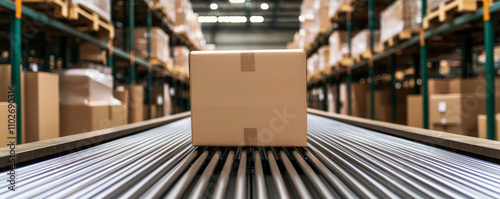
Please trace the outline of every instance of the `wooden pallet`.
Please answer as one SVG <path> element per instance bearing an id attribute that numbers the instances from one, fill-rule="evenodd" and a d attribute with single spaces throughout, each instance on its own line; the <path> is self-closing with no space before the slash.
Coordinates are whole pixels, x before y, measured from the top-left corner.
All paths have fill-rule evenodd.
<path id="1" fill-rule="evenodd" d="M 89 32 L 96 32 L 99 37 L 106 38 L 114 38 L 114 28 L 112 23 L 100 16 L 94 11 L 84 6 L 80 5 L 72 5 L 70 0 L 23 0 L 23 4 L 33 9 L 41 12 L 55 18 L 60 19 L 65 19 L 67 24 L 75 28 L 80 31 Z"/>
<path id="2" fill-rule="evenodd" d="M 458 15 L 467 12 L 472 12 L 477 10 L 481 6 L 477 6 L 482 2 L 477 0 L 450 0 L 443 2 L 436 8 L 427 11 L 427 15 L 424 17 L 423 24 L 424 29 L 433 28 L 445 22 L 449 21 L 453 19 Z"/>
<path id="3" fill-rule="evenodd" d="M 352 57 L 352 59 L 354 60 L 354 64 L 355 63 L 359 62 L 364 59 L 368 59 L 372 57 L 373 55 L 373 53 L 369 50 L 365 51 L 365 52 L 358 55 Z"/>
<path id="4" fill-rule="evenodd" d="M 168 23 L 173 24 L 173 21 L 167 13 L 168 13 L 167 9 L 161 6 L 159 1 L 157 0 L 155 0 L 153 3 L 155 8 L 159 11 L 161 12 L 162 16 Z"/>
<path id="5" fill-rule="evenodd" d="M 335 13 L 332 17 L 332 21 L 336 21 L 340 18 L 343 13 L 351 12 L 353 9 L 352 5 L 345 4 L 341 6 Z"/>
<path id="6" fill-rule="evenodd" d="M 113 24 L 102 17 L 94 11 L 84 6 L 80 5 L 71 5 L 69 9 L 68 19 L 72 21 L 77 21 L 88 25 L 86 26 L 76 28 L 81 31 L 87 31 L 96 32 L 103 37 L 109 36 L 107 38 L 114 38 L 115 33 Z"/>
<path id="7" fill-rule="evenodd" d="M 67 18 L 68 16 L 69 10 L 68 1 L 66 0 L 22 0 L 22 4 L 27 6 L 35 10 L 40 11 L 56 18 Z"/>
<path id="8" fill-rule="evenodd" d="M 416 35 L 419 34 L 419 29 L 406 29 L 395 35 L 386 41 L 383 42 L 383 50 L 385 50 L 397 45 L 409 39 L 410 39 Z"/>
<path id="9" fill-rule="evenodd" d="M 347 58 L 342 59 L 339 64 L 340 67 L 349 67 L 353 65 L 354 63 L 354 59 L 349 57 L 345 57 Z"/>

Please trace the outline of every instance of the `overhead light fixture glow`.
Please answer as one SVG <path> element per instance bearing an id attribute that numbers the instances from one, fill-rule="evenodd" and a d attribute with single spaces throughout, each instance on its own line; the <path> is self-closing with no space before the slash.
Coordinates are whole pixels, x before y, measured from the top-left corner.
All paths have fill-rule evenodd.
<path id="1" fill-rule="evenodd" d="M 300 22 L 304 22 L 305 18 L 304 16 L 300 15 L 298 18 Z"/>
<path id="2" fill-rule="evenodd" d="M 198 22 L 201 23 L 216 23 L 217 21 L 217 17 L 215 16 L 199 16 L 198 18 Z"/>
<path id="3" fill-rule="evenodd" d="M 266 3 L 262 3 L 261 5 L 261 9 L 264 10 L 265 10 L 269 9 L 269 5 Z"/>
<path id="4" fill-rule="evenodd" d="M 218 18 L 218 22 L 221 23 L 243 23 L 247 22 L 247 18 L 244 16 L 219 16 Z"/>
<path id="5" fill-rule="evenodd" d="M 218 9 L 218 5 L 215 3 L 211 3 L 210 5 L 210 9 L 214 10 Z"/>
<path id="6" fill-rule="evenodd" d="M 250 18 L 250 22 L 255 23 L 262 23 L 264 20 L 263 16 L 251 16 Z"/>
<path id="7" fill-rule="evenodd" d="M 229 0 L 230 3 L 243 3 L 246 1 L 244 0 Z"/>

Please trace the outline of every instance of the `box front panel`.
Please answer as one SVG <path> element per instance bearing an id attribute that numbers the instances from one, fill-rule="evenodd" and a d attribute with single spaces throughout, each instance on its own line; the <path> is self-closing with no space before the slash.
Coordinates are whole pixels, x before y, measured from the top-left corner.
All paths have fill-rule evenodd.
<path id="1" fill-rule="evenodd" d="M 305 55 L 302 51 L 276 52 L 263 52 L 255 51 L 254 55 L 242 54 L 238 52 L 191 54 L 191 88 L 193 145 L 228 145 L 232 146 L 253 145 L 268 146 L 272 145 L 279 146 L 298 146 L 306 144 L 306 108 Z M 245 129 L 255 129 L 257 137 L 254 143 L 250 138 L 245 139 Z"/>

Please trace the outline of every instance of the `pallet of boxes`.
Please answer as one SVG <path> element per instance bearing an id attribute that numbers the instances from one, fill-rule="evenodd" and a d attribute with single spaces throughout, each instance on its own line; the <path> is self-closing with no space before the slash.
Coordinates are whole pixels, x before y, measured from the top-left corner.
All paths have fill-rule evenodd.
<path id="1" fill-rule="evenodd" d="M 481 132 L 482 122 L 482 117 L 486 112 L 485 82 L 483 77 L 476 77 L 464 79 L 460 78 L 448 79 L 430 79 L 428 84 L 429 86 L 429 119 L 430 129 L 469 136 L 485 138 L 485 133 Z M 422 95 L 408 95 L 408 125 L 418 127 L 422 127 L 423 114 L 422 105 Z M 500 95 L 497 95 L 495 100 L 497 104 L 500 102 Z M 495 112 L 500 113 L 500 107 L 497 106 Z M 500 83 L 499 79 L 496 83 Z M 480 127 L 478 132 L 478 126 Z"/>
<path id="2" fill-rule="evenodd" d="M 103 67 L 101 68 L 78 68 L 63 70 L 59 72 L 60 80 L 59 84 L 60 92 L 60 105 L 61 135 L 63 136 L 76 134 L 109 128 L 127 124 L 127 110 L 126 101 L 120 101 L 113 96 L 113 79 L 110 69 Z"/>

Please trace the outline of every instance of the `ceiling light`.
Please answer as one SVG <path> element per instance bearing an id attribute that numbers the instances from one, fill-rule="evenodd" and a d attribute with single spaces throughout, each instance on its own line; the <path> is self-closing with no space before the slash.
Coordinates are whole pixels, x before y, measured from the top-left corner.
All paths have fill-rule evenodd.
<path id="1" fill-rule="evenodd" d="M 298 17 L 298 18 L 300 22 L 303 22 L 305 19 L 305 17 L 301 15 Z"/>
<path id="2" fill-rule="evenodd" d="M 261 9 L 264 10 L 265 10 L 269 9 L 269 5 L 266 3 L 262 3 L 261 5 Z"/>
<path id="3" fill-rule="evenodd" d="M 214 10 L 218 9 L 218 5 L 215 3 L 211 3 L 210 5 L 210 9 Z"/>
<path id="4" fill-rule="evenodd" d="M 217 21 L 217 17 L 215 16 L 199 16 L 198 18 L 198 22 L 201 23 L 216 23 Z"/>
<path id="5" fill-rule="evenodd" d="M 251 16 L 250 18 L 250 22 L 255 23 L 262 23 L 264 20 L 263 16 Z"/>
<path id="6" fill-rule="evenodd" d="M 221 23 L 243 23 L 247 22 L 247 18 L 244 16 L 219 16 L 218 18 L 218 22 Z"/>
<path id="7" fill-rule="evenodd" d="M 229 0 L 230 3 L 243 3 L 246 1 L 244 0 Z"/>

